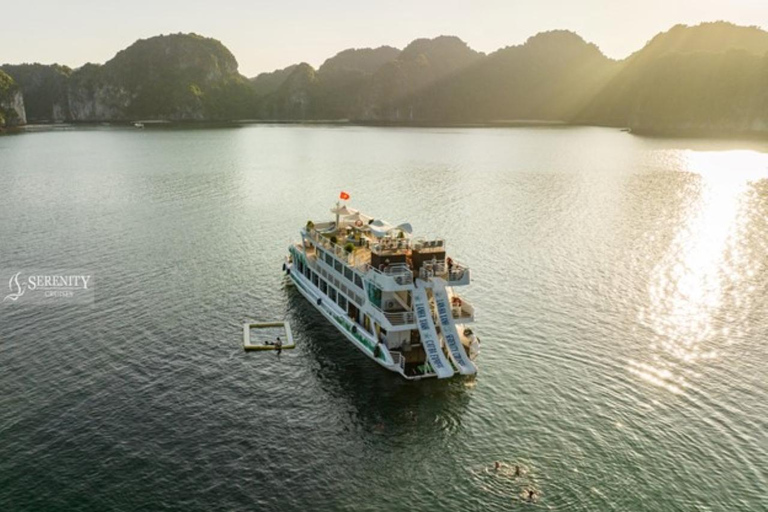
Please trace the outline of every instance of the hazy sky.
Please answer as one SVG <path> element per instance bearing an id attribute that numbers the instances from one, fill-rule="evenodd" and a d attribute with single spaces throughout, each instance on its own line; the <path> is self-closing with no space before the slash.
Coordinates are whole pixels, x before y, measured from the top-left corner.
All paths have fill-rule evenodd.
<path id="1" fill-rule="evenodd" d="M 250 0 L 120 0 L 4 0 L 2 11 L 3 24 L 0 33 L 0 63 L 55 62 L 77 67 L 86 62 L 104 62 L 137 39 L 164 33 L 194 32 L 221 40 L 237 56 L 242 74 L 249 76 L 304 60 L 317 67 L 328 57 L 348 47 L 372 47 L 388 44 L 402 48 L 414 38 L 456 34 L 476 50 L 489 52 L 504 46 L 519 44 L 537 32 L 554 29 L 570 29 L 597 45 L 610 57 L 621 58 L 638 49 L 655 34 L 679 23 L 691 24 L 722 19 L 745 25 L 768 27 L 768 0 L 464 0 L 425 0 L 374 2 L 347 0 Z"/>

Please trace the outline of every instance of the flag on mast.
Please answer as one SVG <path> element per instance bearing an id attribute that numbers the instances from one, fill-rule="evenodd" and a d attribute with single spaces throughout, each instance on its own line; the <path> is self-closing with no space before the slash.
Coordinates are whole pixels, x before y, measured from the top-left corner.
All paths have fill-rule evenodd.
<path id="1" fill-rule="evenodd" d="M 347 192 L 343 191 L 342 191 L 339 196 L 341 200 L 347 200 L 351 197 L 350 196 Z"/>

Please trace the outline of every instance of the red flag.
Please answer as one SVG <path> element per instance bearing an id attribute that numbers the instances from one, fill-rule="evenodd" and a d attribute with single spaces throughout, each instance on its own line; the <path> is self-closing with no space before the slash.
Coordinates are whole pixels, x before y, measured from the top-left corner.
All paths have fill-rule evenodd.
<path id="1" fill-rule="evenodd" d="M 342 191 L 339 196 L 341 200 L 348 200 L 350 197 L 350 195 L 346 192 Z"/>

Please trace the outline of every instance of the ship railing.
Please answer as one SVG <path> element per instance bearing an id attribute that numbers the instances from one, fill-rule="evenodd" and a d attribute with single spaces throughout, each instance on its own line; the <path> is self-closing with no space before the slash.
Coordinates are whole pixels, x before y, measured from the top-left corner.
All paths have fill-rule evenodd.
<path id="1" fill-rule="evenodd" d="M 343 246 L 336 243 L 334 243 L 315 228 L 311 228 L 306 230 L 307 235 L 318 245 L 331 253 L 344 263 L 352 267 L 357 268 L 355 260 L 354 252 L 348 253 Z M 358 248 L 361 245 L 357 245 Z"/>
<path id="2" fill-rule="evenodd" d="M 377 242 L 370 244 L 370 248 L 373 253 L 380 254 L 386 253 L 388 254 L 401 252 L 405 252 L 411 249 L 411 240 L 404 238 L 384 238 Z"/>
<path id="3" fill-rule="evenodd" d="M 383 312 L 384 315 L 390 323 L 394 326 L 398 326 L 411 324 L 415 323 L 415 319 L 413 311 L 404 311 L 402 312 Z"/>
<path id="4" fill-rule="evenodd" d="M 437 239 L 427 240 L 423 238 L 384 238 L 370 245 L 371 250 L 376 253 L 389 252 L 394 252 L 411 250 L 427 252 L 432 251 L 440 252 L 445 250 L 446 245 L 443 239 Z"/>
<path id="5" fill-rule="evenodd" d="M 405 365 L 405 357 L 399 352 L 394 351 L 390 351 L 390 354 L 392 358 L 394 365 L 398 366 L 400 368 L 404 371 Z"/>
<path id="6" fill-rule="evenodd" d="M 430 240 L 427 240 L 423 238 L 415 238 L 410 240 L 410 248 L 417 251 L 431 251 L 429 250 L 445 251 L 445 240 L 439 238 Z"/>
<path id="7" fill-rule="evenodd" d="M 469 271 L 469 267 L 463 264 L 453 261 L 449 270 L 449 265 L 444 261 L 426 261 L 419 270 L 419 278 L 426 280 L 432 277 L 439 277 L 444 279 L 450 283 L 462 282 Z"/>
<path id="8" fill-rule="evenodd" d="M 399 263 L 387 265 L 386 267 L 380 269 L 373 266 L 368 263 L 363 266 L 364 271 L 373 270 L 374 272 L 374 282 L 377 282 L 377 276 L 394 279 L 395 283 L 398 285 L 409 285 L 413 283 L 413 272 L 406 263 Z"/>

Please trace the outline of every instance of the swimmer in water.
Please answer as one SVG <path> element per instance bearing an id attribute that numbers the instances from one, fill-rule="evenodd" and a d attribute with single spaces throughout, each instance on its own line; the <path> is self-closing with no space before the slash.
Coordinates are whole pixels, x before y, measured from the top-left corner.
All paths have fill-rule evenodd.
<path id="1" fill-rule="evenodd" d="M 501 468 L 501 465 L 499 461 L 495 461 L 494 470 L 497 471 Z"/>
<path id="2" fill-rule="evenodd" d="M 520 477 L 521 475 L 521 473 L 519 465 L 515 465 L 515 468 L 514 477 Z"/>
<path id="3" fill-rule="evenodd" d="M 535 491 L 531 489 L 529 489 L 528 492 L 528 498 L 527 498 L 529 502 L 533 502 L 535 498 Z"/>

